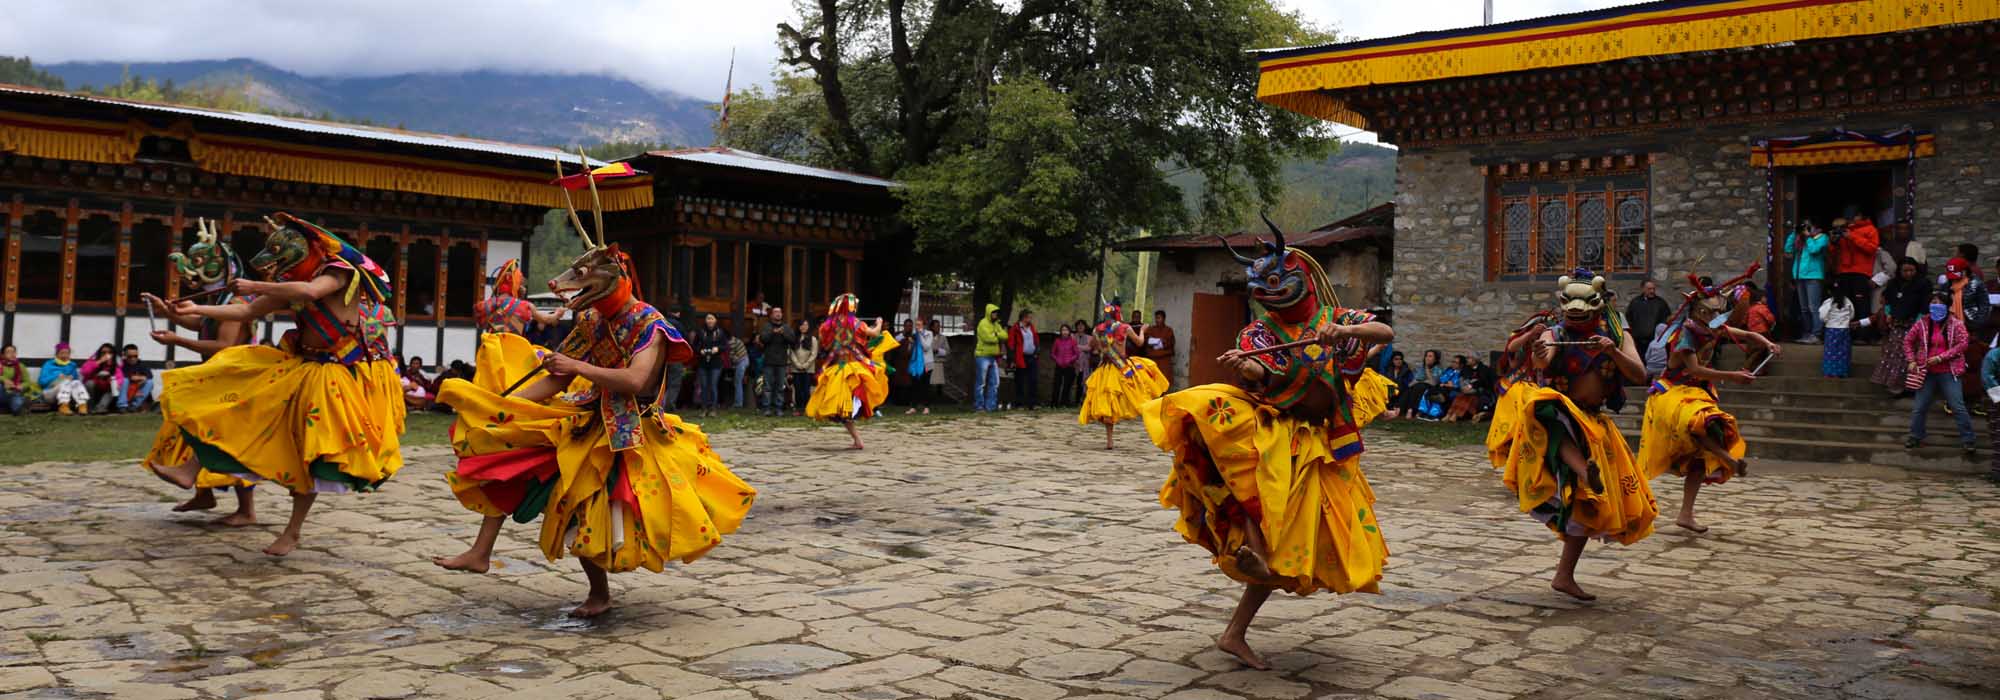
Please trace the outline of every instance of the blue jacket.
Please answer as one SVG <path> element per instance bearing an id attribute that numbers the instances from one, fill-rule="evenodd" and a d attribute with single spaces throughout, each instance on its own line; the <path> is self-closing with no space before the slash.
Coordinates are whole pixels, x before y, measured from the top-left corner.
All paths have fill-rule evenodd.
<path id="1" fill-rule="evenodd" d="M 52 358 L 44 363 L 37 375 L 38 383 L 46 390 L 51 388 L 63 377 L 80 380 L 80 363 L 74 360 L 59 365 L 58 360 Z"/>
<path id="2" fill-rule="evenodd" d="M 1824 234 L 1815 236 L 1791 236 L 1786 239 L 1785 254 L 1795 256 L 1791 276 L 1796 280 L 1824 280 L 1826 276 L 1826 250 L 1830 242 L 1830 237 Z M 1803 237 L 1803 251 L 1798 250 Z"/>
<path id="3" fill-rule="evenodd" d="M 1995 348 L 1987 353 L 1982 361 L 1980 374 L 1984 388 L 1991 389 L 2000 385 L 2000 348 Z"/>

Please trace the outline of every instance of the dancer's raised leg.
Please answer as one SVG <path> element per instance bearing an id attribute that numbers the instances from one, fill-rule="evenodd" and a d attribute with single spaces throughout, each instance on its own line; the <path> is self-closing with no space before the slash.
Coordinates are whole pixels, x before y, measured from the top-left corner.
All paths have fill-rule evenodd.
<path id="1" fill-rule="evenodd" d="M 451 557 L 440 557 L 432 559 L 435 565 L 449 570 L 485 573 L 490 569 L 491 556 L 501 528 L 505 520 L 505 516 L 486 516 L 483 521 L 474 542 L 466 551 Z"/>

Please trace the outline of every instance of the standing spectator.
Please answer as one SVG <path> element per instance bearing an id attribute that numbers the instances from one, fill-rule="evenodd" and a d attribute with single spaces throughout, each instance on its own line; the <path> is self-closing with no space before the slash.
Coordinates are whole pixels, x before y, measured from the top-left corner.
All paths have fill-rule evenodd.
<path id="1" fill-rule="evenodd" d="M 1944 399 L 1956 422 L 1965 458 L 1969 461 L 1976 460 L 1971 421 L 1964 404 L 1959 377 L 1965 371 L 1968 336 L 1963 322 L 1951 314 L 1949 300 L 1945 293 L 1934 293 L 1927 313 L 1914 324 L 1904 339 L 1905 355 L 1909 359 L 1908 372 L 1922 377 L 1911 416 L 1910 432 L 1904 442 L 1905 448 L 1919 447 L 1926 436 L 1926 422 L 1929 409 L 1940 398 Z"/>
<path id="2" fill-rule="evenodd" d="M 88 414 L 89 392 L 82 380 L 80 368 L 72 359 L 71 346 L 67 343 L 57 343 L 54 356 L 44 363 L 37 376 L 43 395 L 47 396 L 60 414 L 67 415 L 74 413 Z"/>
<path id="3" fill-rule="evenodd" d="M 0 404 L 9 414 L 17 416 L 22 414 L 27 403 L 37 398 L 39 394 L 39 385 L 26 381 L 25 368 L 19 361 L 16 346 L 9 344 L 0 348 Z"/>
<path id="4" fill-rule="evenodd" d="M 1087 320 L 1079 319 L 1072 324 L 1072 332 L 1077 336 L 1079 347 L 1079 356 L 1076 363 L 1078 375 L 1076 387 L 1068 405 L 1080 407 L 1085 393 L 1085 384 L 1088 377 L 1094 370 L 1097 359 L 1090 349 L 1093 331 L 1092 325 Z"/>
<path id="5" fill-rule="evenodd" d="M 927 367 L 930 377 L 927 398 L 935 397 L 942 394 L 947 381 L 947 358 L 950 353 L 949 341 L 944 334 L 940 320 L 932 316 L 925 327 L 931 343 L 925 347 L 930 354 L 927 363 Z"/>
<path id="6" fill-rule="evenodd" d="M 1785 254 L 1794 256 L 1791 273 L 1798 290 L 1801 313 L 1802 329 L 1799 339 L 1803 343 L 1821 342 L 1821 328 L 1820 309 L 1825 292 L 1826 266 L 1826 251 L 1830 242 L 1828 236 L 1808 221 L 1786 241 Z"/>
<path id="7" fill-rule="evenodd" d="M 985 317 L 977 324 L 975 336 L 975 352 L 974 409 L 978 412 L 990 412 L 998 409 L 999 362 L 1008 333 L 997 304 L 987 304 Z"/>
<path id="8" fill-rule="evenodd" d="M 665 377 L 665 401 L 669 411 L 677 408 L 687 368 L 683 363 L 669 362 L 664 369 Z M 666 321 L 673 331 L 684 340 L 690 339 L 692 330 L 684 319 L 684 310 L 679 307 L 670 307 L 666 312 Z"/>
<path id="9" fill-rule="evenodd" d="M 1146 325 L 1142 331 L 1143 355 L 1158 365 L 1162 373 L 1168 380 L 1170 389 L 1174 374 L 1175 333 L 1167 324 L 1165 311 L 1156 309 L 1151 324 Z"/>
<path id="10" fill-rule="evenodd" d="M 1947 262 L 1944 274 L 1939 278 L 1940 289 L 1948 296 L 1952 315 L 1966 325 L 1970 347 L 1986 347 L 1988 341 L 1984 333 L 1990 313 L 1990 303 L 1986 289 L 1978 276 L 1975 264 L 1963 258 L 1954 258 Z M 1961 378 L 1967 404 L 1975 414 L 1984 415 L 1986 411 L 1983 392 L 1975 390 L 1977 384 L 1971 374 L 1964 374 Z M 1976 253 L 1970 244 L 1960 244 L 1960 251 L 1970 248 Z"/>
<path id="11" fill-rule="evenodd" d="M 706 314 L 703 318 L 701 328 L 696 331 L 691 342 L 698 359 L 697 372 L 698 376 L 696 403 L 701 409 L 704 416 L 712 416 L 720 406 L 719 383 L 721 372 L 725 364 L 727 348 L 730 342 L 728 334 L 719 327 L 715 314 Z"/>
<path id="12" fill-rule="evenodd" d="M 918 328 L 913 317 L 905 321 L 905 330 L 896 338 L 907 352 L 906 371 L 909 381 L 907 389 L 910 406 L 906 411 L 906 415 L 918 412 L 929 415 L 932 389 L 933 354 L 938 338 L 929 328 Z"/>
<path id="13" fill-rule="evenodd" d="M 134 344 L 126 344 L 122 350 L 122 354 L 119 360 L 119 370 L 123 377 L 123 382 L 117 391 L 118 399 L 117 410 L 122 413 L 147 410 L 156 381 L 152 372 L 140 359 L 138 346 Z"/>
<path id="14" fill-rule="evenodd" d="M 1986 353 L 1981 364 L 1981 379 L 1989 400 L 2000 404 L 2000 347 L 1995 347 Z M 1987 479 L 2000 484 L 2000 411 L 1989 411 L 1987 418 L 1989 434 L 1989 443 L 1994 452 Z"/>
<path id="15" fill-rule="evenodd" d="M 1067 406 L 1079 378 L 1076 367 L 1077 356 L 1081 353 L 1075 336 L 1070 325 L 1064 324 L 1059 327 L 1057 336 L 1051 345 L 1051 357 L 1056 366 L 1051 401 L 1053 406 Z"/>
<path id="16" fill-rule="evenodd" d="M 788 357 L 792 392 L 791 415 L 801 416 L 812 392 L 819 348 L 817 334 L 812 332 L 813 324 L 803 317 L 793 329 L 798 341 L 791 347 Z"/>
<path id="17" fill-rule="evenodd" d="M 1032 311 L 1023 310 L 1017 318 L 1017 323 L 1010 329 L 1008 343 L 1010 366 L 1014 369 L 1015 385 L 1014 406 L 1033 410 L 1038 408 L 1038 363 L 1039 341 Z"/>
<path id="18" fill-rule="evenodd" d="M 1851 340 L 1849 330 L 1854 318 L 1854 308 L 1846 297 L 1834 296 L 1823 300 L 1816 312 L 1817 320 L 1821 322 L 1824 331 L 1822 353 L 1822 375 L 1829 378 L 1847 378 L 1851 372 Z"/>
<path id="19" fill-rule="evenodd" d="M 1871 277 L 1875 269 L 1875 260 L 1879 247 L 1879 235 L 1872 222 L 1864 217 L 1857 217 L 1852 223 L 1842 219 L 1834 222 L 1838 235 L 1833 242 L 1835 269 L 1834 293 L 1847 297 L 1856 310 L 1858 316 L 1868 316 L 1871 312 L 1871 301 L 1874 284 Z"/>
<path id="20" fill-rule="evenodd" d="M 734 408 L 741 409 L 746 406 L 745 390 L 752 359 L 750 350 L 742 338 L 728 334 L 728 356 L 734 377 Z"/>
<path id="21" fill-rule="evenodd" d="M 1882 323 L 1884 336 L 1893 340 L 1903 338 L 1925 310 L 1933 288 L 1920 263 L 1906 257 L 1899 265 L 1897 274 L 1884 286 L 1883 295 Z M 1906 372 L 1908 365 L 1901 342 L 1887 342 L 1882 345 L 1881 355 L 1871 376 L 1872 381 L 1884 387 L 1890 394 L 1898 396 L 1907 395 Z M 1860 308 L 1855 308 L 1858 323 L 1867 324 L 1867 317 Z"/>
<path id="22" fill-rule="evenodd" d="M 1643 282 L 1640 294 L 1631 300 L 1625 312 L 1627 327 L 1634 339 L 1637 348 L 1646 348 L 1652 340 L 1655 327 L 1666 321 L 1672 310 L 1664 299 L 1659 296 L 1656 282 L 1649 279 Z"/>
<path id="23" fill-rule="evenodd" d="M 1968 261 L 1970 268 L 1967 273 L 1972 277 L 1983 281 L 1983 272 L 1975 266 L 1981 252 L 1977 245 L 1968 242 L 1957 244 L 1956 249 L 1958 258 Z"/>
<path id="24" fill-rule="evenodd" d="M 1443 373 L 1446 368 L 1442 366 L 1441 353 L 1435 349 L 1424 352 L 1422 364 L 1413 368 L 1409 385 L 1401 395 L 1400 408 L 1404 416 L 1418 415 L 1421 402 L 1443 381 Z"/>
<path id="25" fill-rule="evenodd" d="M 83 364 L 81 373 L 89 394 L 89 399 L 93 409 L 101 414 L 112 413 L 117 403 L 118 388 L 123 385 L 123 377 L 118 365 L 115 347 L 110 342 L 101 345 L 88 361 Z"/>
<path id="26" fill-rule="evenodd" d="M 800 340 L 797 330 L 785 322 L 785 313 L 781 307 L 769 307 L 766 316 L 768 320 L 757 339 L 763 361 L 763 400 L 762 411 L 765 416 L 775 417 L 781 415 L 785 401 L 785 386 L 790 364 L 790 356 L 793 348 Z"/>

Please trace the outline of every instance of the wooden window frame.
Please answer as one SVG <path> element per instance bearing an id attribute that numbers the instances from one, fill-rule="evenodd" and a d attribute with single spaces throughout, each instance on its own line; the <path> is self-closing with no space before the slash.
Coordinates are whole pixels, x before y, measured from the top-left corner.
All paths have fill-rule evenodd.
<path id="1" fill-rule="evenodd" d="M 1651 238 L 1650 173 L 1644 166 L 1605 172 L 1523 174 L 1513 176 L 1489 175 L 1487 179 L 1486 254 L 1486 280 L 1490 282 L 1527 281 L 1550 281 L 1571 273 L 1579 264 L 1579 242 L 1590 235 L 1602 236 L 1602 257 L 1594 273 L 1610 279 L 1639 279 L 1650 275 Z M 1619 264 L 1619 245 L 1621 229 L 1618 214 L 1619 203 L 1637 197 L 1644 212 L 1640 229 L 1640 252 L 1636 264 Z M 1507 208 L 1519 204 L 1528 207 L 1527 257 L 1521 269 L 1510 269 L 1507 264 Z M 1561 262 L 1542 263 L 1542 245 L 1551 232 L 1545 224 L 1542 208 L 1560 202 L 1565 208 Z M 1581 205 L 1593 201 L 1602 202 L 1605 211 L 1601 230 L 1587 232 L 1579 230 Z"/>

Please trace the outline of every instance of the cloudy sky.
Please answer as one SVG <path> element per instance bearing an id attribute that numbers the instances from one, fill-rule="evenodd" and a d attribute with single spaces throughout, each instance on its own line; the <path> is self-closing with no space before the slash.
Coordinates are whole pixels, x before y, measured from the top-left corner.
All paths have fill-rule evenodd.
<path id="1" fill-rule="evenodd" d="M 719 99 L 732 46 L 737 52 L 737 81 L 762 81 L 776 64 L 775 25 L 796 16 L 788 0 L 90 0 L 5 0 L 7 20 L 0 23 L 0 54 L 25 54 L 42 63 L 76 60 L 147 61 L 249 57 L 311 75 L 361 75 L 488 68 L 540 72 L 611 72 L 653 86 L 707 99 Z M 1369 38 L 1478 24 L 1481 0 L 1278 0 L 1320 22 L 1338 26 L 1344 36 Z M 1495 0 L 1496 22 L 1629 3 L 1629 0 Z"/>

